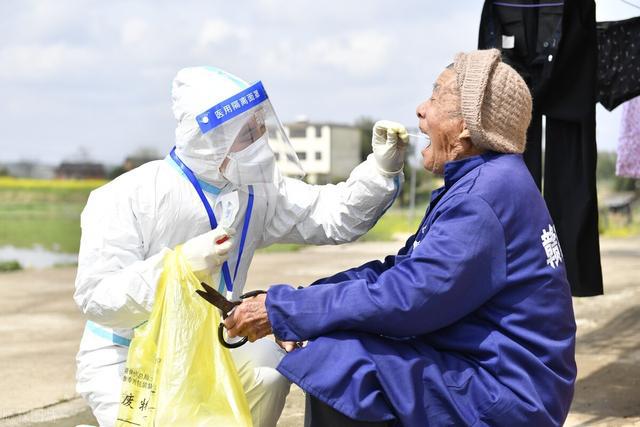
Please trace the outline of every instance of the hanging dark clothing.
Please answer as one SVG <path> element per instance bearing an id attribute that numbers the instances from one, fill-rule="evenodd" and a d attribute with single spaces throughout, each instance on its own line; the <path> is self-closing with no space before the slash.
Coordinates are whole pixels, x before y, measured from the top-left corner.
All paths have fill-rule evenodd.
<path id="1" fill-rule="evenodd" d="M 610 111 L 622 103 L 640 95 L 640 17 L 619 21 L 597 22 L 598 62 L 597 73 L 598 86 L 597 101 Z"/>
<path id="2" fill-rule="evenodd" d="M 595 116 L 597 51 L 595 17 L 595 3 L 589 0 L 533 1 L 514 0 L 506 2 L 486 0 L 482 12 L 478 45 L 479 49 L 496 48 L 501 50 L 503 60 L 517 70 L 527 82 L 533 96 L 533 112 L 524 159 L 539 188 L 543 188 L 544 197 L 556 226 L 562 249 L 565 255 L 568 279 L 574 296 L 591 296 L 603 293 L 598 230 L 598 213 L 595 176 L 597 153 L 595 135 Z M 542 159 L 542 115 L 546 116 L 544 167 Z"/>

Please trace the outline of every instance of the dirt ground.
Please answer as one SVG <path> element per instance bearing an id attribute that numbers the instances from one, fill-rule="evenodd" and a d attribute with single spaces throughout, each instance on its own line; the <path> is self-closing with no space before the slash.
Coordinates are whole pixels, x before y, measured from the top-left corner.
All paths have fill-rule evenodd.
<path id="1" fill-rule="evenodd" d="M 75 356 L 84 323 L 72 300 L 75 268 L 43 269 L 0 274 L 0 341 L 3 345 L 0 354 L 0 426 L 69 426 L 95 422 L 83 402 L 74 391 Z M 576 354 L 579 372 L 574 401 L 566 426 L 640 426 L 640 238 L 625 239 L 603 239 L 601 243 L 606 295 L 593 298 L 573 299 L 578 327 L 578 340 Z M 306 284 L 317 278 L 395 251 L 401 245 L 397 242 L 382 243 L 359 243 L 337 247 L 310 248 L 292 253 L 259 254 L 254 259 L 248 289 L 263 288 L 273 283 Z M 279 425 L 283 427 L 302 426 L 304 414 L 304 396 L 300 389 L 293 386 Z"/>

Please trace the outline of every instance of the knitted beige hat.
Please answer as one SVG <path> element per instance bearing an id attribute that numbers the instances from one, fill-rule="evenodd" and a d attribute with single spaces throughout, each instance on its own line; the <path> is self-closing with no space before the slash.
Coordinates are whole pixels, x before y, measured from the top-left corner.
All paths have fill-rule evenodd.
<path id="1" fill-rule="evenodd" d="M 460 90 L 462 116 L 471 136 L 472 143 L 481 148 L 506 153 L 522 153 L 525 149 L 527 129 L 531 119 L 532 99 L 526 83 L 514 69 L 500 60 L 500 50 L 491 49 L 456 54 L 454 62 L 454 68 L 457 74 L 457 83 Z"/>

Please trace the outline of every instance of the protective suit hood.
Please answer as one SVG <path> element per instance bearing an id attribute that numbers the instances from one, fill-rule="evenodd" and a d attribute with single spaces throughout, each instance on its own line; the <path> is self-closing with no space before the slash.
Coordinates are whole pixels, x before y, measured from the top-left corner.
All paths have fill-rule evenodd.
<path id="1" fill-rule="evenodd" d="M 227 147 L 217 144 L 210 139 L 204 138 L 195 118 L 213 105 L 226 99 L 249 86 L 247 82 L 229 73 L 214 67 L 188 67 L 179 71 L 173 81 L 172 88 L 172 107 L 174 115 L 178 123 L 176 128 L 175 135 L 176 152 L 182 160 L 199 178 L 219 187 L 223 186 L 228 182 L 220 173 L 219 169 L 226 155 Z"/>

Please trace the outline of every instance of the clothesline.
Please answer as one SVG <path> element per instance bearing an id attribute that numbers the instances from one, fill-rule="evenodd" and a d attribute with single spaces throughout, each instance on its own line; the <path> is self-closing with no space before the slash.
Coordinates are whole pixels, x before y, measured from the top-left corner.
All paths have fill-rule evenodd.
<path id="1" fill-rule="evenodd" d="M 619 0 L 622 1 L 624 3 L 637 9 L 640 9 L 640 5 L 639 7 L 638 5 L 631 2 L 627 0 Z"/>

